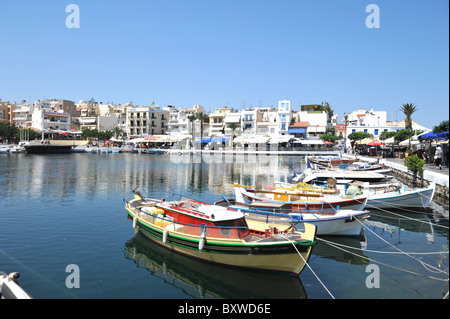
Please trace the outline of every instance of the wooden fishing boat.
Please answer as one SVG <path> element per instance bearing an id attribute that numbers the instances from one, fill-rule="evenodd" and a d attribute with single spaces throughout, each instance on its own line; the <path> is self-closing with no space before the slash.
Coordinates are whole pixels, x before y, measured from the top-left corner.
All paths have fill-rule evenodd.
<path id="1" fill-rule="evenodd" d="M 309 223 L 317 226 L 317 235 L 352 236 L 358 236 L 361 232 L 364 220 L 370 216 L 370 211 L 359 211 L 344 209 L 339 209 L 333 212 L 327 211 L 312 211 L 300 209 L 294 209 L 292 204 L 285 203 L 263 202 L 259 201 L 250 203 L 246 203 L 238 202 L 232 199 L 228 199 L 224 197 L 224 199 L 215 203 L 216 205 L 225 206 L 232 210 L 241 212 L 245 214 L 247 220 L 258 220 L 270 224 L 283 225 L 293 225 L 299 229 L 303 223 Z"/>
<path id="2" fill-rule="evenodd" d="M 265 190 L 257 190 L 252 186 L 246 186 L 237 184 L 233 184 L 235 191 L 235 198 L 237 202 L 245 203 L 262 202 L 268 202 L 290 204 L 293 209 L 299 209 L 311 211 L 319 211 L 325 213 L 333 213 L 340 209 L 344 209 L 360 211 L 364 210 L 367 198 L 367 195 L 356 196 L 352 197 L 342 196 L 338 193 L 334 195 L 327 194 L 313 193 L 296 189 L 292 190 L 285 189 Z"/>
<path id="3" fill-rule="evenodd" d="M 331 165 L 335 166 L 339 166 L 341 164 L 351 164 L 357 161 L 357 159 L 355 158 L 349 158 L 333 156 L 316 156 L 312 157 L 308 157 L 311 163 L 327 166 Z"/>
<path id="4" fill-rule="evenodd" d="M 367 198 L 366 208 L 384 209 L 399 208 L 425 208 L 429 206 L 433 198 L 435 191 L 435 183 L 431 183 L 427 188 L 412 188 L 400 183 L 377 183 L 373 184 L 366 182 L 350 182 L 343 184 L 336 184 L 337 187 L 332 189 L 320 186 L 315 186 L 303 183 L 293 184 L 282 182 L 276 182 L 272 189 L 277 190 L 295 190 L 299 189 L 310 193 L 329 194 L 340 194 L 343 196 L 362 196 L 366 190 Z"/>
<path id="5" fill-rule="evenodd" d="M 371 185 L 368 183 L 363 183 L 358 185 L 351 185 L 346 189 L 346 193 L 356 193 L 357 189 L 368 189 L 368 196 L 367 207 L 371 208 L 380 209 L 405 208 L 425 208 L 429 206 L 433 198 L 435 191 L 435 183 L 431 183 L 428 188 L 411 188 L 405 185 L 397 184 L 379 184 Z"/>
<path id="6" fill-rule="evenodd" d="M 299 275 L 309 258 L 312 248 L 315 244 L 316 226 L 309 224 L 304 224 L 304 232 L 299 232 L 292 225 L 270 226 L 263 222 L 254 220 L 247 221 L 243 213 L 223 207 L 180 197 L 180 201 L 171 201 L 148 199 L 141 195 L 138 191 L 134 191 L 135 197 L 131 200 L 126 202 L 125 207 L 129 217 L 133 222 L 133 227 L 141 232 L 153 242 L 175 252 L 200 260 L 230 266 Z"/>

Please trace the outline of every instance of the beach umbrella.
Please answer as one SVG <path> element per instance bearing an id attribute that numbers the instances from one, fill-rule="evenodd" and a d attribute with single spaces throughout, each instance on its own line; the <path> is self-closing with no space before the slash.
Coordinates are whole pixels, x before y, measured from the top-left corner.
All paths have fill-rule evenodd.
<path id="1" fill-rule="evenodd" d="M 374 140 L 374 141 L 367 143 L 367 145 L 374 146 L 386 145 L 384 144 L 386 143 L 383 143 L 377 140 Z"/>
<path id="2" fill-rule="evenodd" d="M 59 132 L 59 135 L 66 135 L 71 134 L 71 132 L 65 131 L 61 132 Z"/>
<path id="3" fill-rule="evenodd" d="M 328 145 L 334 145 L 334 143 L 332 142 L 326 141 L 325 140 L 323 144 Z"/>

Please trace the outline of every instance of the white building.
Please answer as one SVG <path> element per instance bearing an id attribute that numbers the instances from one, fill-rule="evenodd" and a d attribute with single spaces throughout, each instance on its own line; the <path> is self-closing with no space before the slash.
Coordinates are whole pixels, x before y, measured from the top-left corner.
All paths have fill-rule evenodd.
<path id="1" fill-rule="evenodd" d="M 28 104 L 23 103 L 19 104 L 16 104 L 12 112 L 13 112 L 12 120 L 17 127 L 28 127 L 32 126 L 32 115 L 34 108 L 34 104 Z"/>
<path id="2" fill-rule="evenodd" d="M 374 135 L 374 139 L 379 139 L 382 132 L 393 132 L 398 131 L 405 128 L 404 122 L 397 123 L 389 122 L 387 120 L 387 111 L 374 111 L 373 109 L 369 110 L 361 109 L 352 112 L 344 115 L 344 120 L 347 116 L 346 125 L 346 136 L 348 136 L 352 133 L 357 132 L 363 132 Z M 351 145 L 351 141 L 347 138 L 346 143 L 348 147 Z"/>
<path id="3" fill-rule="evenodd" d="M 71 121 L 69 113 L 55 112 L 48 111 L 43 109 L 34 109 L 32 115 L 32 127 L 41 131 L 59 130 L 62 131 L 70 131 L 70 127 Z"/>
<path id="4" fill-rule="evenodd" d="M 169 119 L 169 112 L 160 108 L 156 106 L 154 107 L 135 107 L 127 108 L 126 114 L 127 132 L 127 137 L 136 137 L 146 135 L 156 135 L 160 134 L 162 135 L 166 134 L 167 130 L 167 126 Z"/>
<path id="5" fill-rule="evenodd" d="M 303 134 L 304 134 L 306 139 L 312 139 L 310 140 L 320 139 L 320 136 L 326 134 L 330 132 L 333 125 L 332 121 L 337 119 L 337 116 L 329 117 L 328 113 L 324 110 L 322 105 L 317 105 L 314 104 L 310 105 L 302 105 L 300 111 L 296 113 L 296 122 L 308 123 L 303 126 L 305 130 Z M 301 128 L 297 128 L 298 130 Z"/>

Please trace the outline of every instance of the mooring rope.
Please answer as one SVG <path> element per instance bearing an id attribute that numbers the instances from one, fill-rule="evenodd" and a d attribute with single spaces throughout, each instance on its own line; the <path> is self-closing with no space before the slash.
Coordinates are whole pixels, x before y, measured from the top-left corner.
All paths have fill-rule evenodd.
<path id="1" fill-rule="evenodd" d="M 416 272 L 401 268 L 396 267 L 382 262 L 365 256 L 359 255 L 354 252 L 341 248 L 335 245 L 337 243 L 331 243 L 333 242 L 326 241 L 327 242 L 326 243 L 335 248 L 356 256 L 360 258 L 368 261 L 373 262 L 401 271 L 416 275 L 427 277 L 427 278 L 445 282 L 449 281 L 446 279 L 438 278 L 422 274 Z M 325 241 L 323 238 L 318 237 L 317 240 L 326 242 Z"/>
<path id="2" fill-rule="evenodd" d="M 418 259 L 414 256 L 413 256 L 409 253 L 403 252 L 402 250 L 388 242 L 380 236 L 373 231 L 368 228 L 365 224 L 357 219 L 356 219 L 363 227 L 369 231 L 388 245 L 397 250 L 401 252 L 407 256 L 420 263 L 421 263 L 424 268 L 431 272 L 438 273 L 443 273 L 447 275 L 448 277 L 448 272 L 444 271 L 426 263 Z M 434 271 L 428 268 L 431 268 L 435 270 L 436 271 Z"/>
<path id="3" fill-rule="evenodd" d="M 426 222 L 419 219 L 409 217 L 395 213 L 392 212 L 382 208 L 379 208 L 373 205 L 367 204 L 366 205 L 367 207 L 372 208 L 397 216 L 402 217 L 402 219 L 406 219 L 415 221 L 421 223 L 427 223 L 428 225 L 428 221 Z M 433 226 L 440 227 L 448 229 L 450 227 L 448 226 L 437 224 L 432 224 Z M 399 209 L 403 209 L 399 207 L 394 206 L 396 205 L 391 205 L 387 203 L 383 203 L 392 206 L 392 208 Z M 415 213 L 417 214 L 417 211 L 416 211 L 404 209 L 403 210 Z M 377 214 L 373 214 L 371 211 L 371 215 L 377 216 L 375 215 Z M 361 201 L 356 200 L 359 202 Z"/>
<path id="4" fill-rule="evenodd" d="M 374 253 L 385 254 L 402 254 L 405 252 L 398 252 L 390 251 L 392 252 L 380 251 L 372 250 L 359 248 L 353 247 L 346 245 L 326 240 L 322 238 L 316 238 L 326 243 L 331 244 L 338 246 L 361 251 Z M 445 253 L 447 253 L 450 251 L 446 250 L 448 251 L 430 252 L 426 252 L 422 253 L 418 252 L 408 252 L 407 254 L 427 255 L 437 255 Z"/>
<path id="5" fill-rule="evenodd" d="M 298 254 L 302 259 L 305 264 L 313 274 L 319 282 L 321 284 L 331 297 L 332 299 L 336 299 L 335 298 L 333 295 L 325 285 L 320 279 L 307 262 L 298 250 L 296 246 L 293 241 L 288 238 L 287 237 L 282 235 L 282 237 L 289 241 L 293 246 L 295 250 L 296 250 Z"/>

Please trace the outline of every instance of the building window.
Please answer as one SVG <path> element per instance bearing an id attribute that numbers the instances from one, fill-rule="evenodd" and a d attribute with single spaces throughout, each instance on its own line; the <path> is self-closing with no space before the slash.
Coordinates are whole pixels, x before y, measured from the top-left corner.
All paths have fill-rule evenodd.
<path id="1" fill-rule="evenodd" d="M 374 135 L 379 135 L 379 132 L 378 134 L 379 130 L 377 129 L 374 130 Z"/>
<path id="2" fill-rule="evenodd" d="M 368 133 L 368 130 L 366 129 L 364 129 L 364 133 Z"/>
<path id="3" fill-rule="evenodd" d="M 356 132 L 356 129 L 352 129 L 352 133 Z"/>

